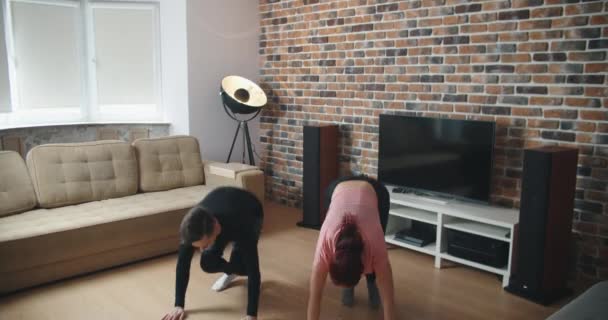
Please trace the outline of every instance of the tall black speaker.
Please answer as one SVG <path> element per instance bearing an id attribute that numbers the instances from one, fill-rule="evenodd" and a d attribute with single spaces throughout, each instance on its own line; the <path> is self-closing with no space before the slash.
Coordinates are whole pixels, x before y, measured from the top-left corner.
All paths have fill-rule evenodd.
<path id="1" fill-rule="evenodd" d="M 338 129 L 338 125 L 321 125 L 317 126 L 304 126 L 303 132 L 303 220 L 297 226 L 319 229 L 323 222 L 325 217 L 326 211 L 323 205 L 325 193 L 330 183 L 338 177 L 338 159 L 337 155 Z"/>
<path id="2" fill-rule="evenodd" d="M 507 290 L 513 293 L 542 304 L 549 304 L 569 293 L 567 282 L 569 251 L 571 240 L 578 154 L 578 149 L 558 147 L 543 147 L 525 150 L 522 183 L 520 218 L 516 242 L 512 276 Z"/>

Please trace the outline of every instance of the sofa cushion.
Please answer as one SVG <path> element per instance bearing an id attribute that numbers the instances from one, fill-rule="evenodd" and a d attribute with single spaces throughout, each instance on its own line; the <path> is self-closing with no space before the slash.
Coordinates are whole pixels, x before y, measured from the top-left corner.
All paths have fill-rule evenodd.
<path id="1" fill-rule="evenodd" d="M 190 187 L 180 188 L 159 192 L 139 193 L 131 196 L 90 202 L 50 209 L 38 209 L 29 211 L 16 215 L 0 218 L 0 243 L 11 240 L 15 240 L 86 227 L 92 225 L 117 221 L 148 215 L 152 215 L 164 212 L 187 208 L 191 208 L 204 198 L 204 197 L 213 187 L 202 185 Z"/>
<path id="2" fill-rule="evenodd" d="M 28 210 L 36 206 L 36 197 L 32 183 L 25 163 L 19 154 L 12 151 L 0 151 L 0 217 L 17 213 Z"/>
<path id="3" fill-rule="evenodd" d="M 92 201 L 134 195 L 137 191 L 137 163 L 134 150 L 128 143 L 119 141 L 98 141 L 96 142 L 40 145 L 31 149 L 27 156 L 27 163 L 39 203 L 41 208 L 51 208 Z"/>
<path id="4" fill-rule="evenodd" d="M 169 190 L 169 189 L 199 185 L 204 183 L 204 177 L 202 160 L 197 139 L 191 136 L 173 136 L 169 137 L 145 139 L 138 139 L 133 144 L 136 150 L 139 167 L 139 189 L 144 192 Z"/>

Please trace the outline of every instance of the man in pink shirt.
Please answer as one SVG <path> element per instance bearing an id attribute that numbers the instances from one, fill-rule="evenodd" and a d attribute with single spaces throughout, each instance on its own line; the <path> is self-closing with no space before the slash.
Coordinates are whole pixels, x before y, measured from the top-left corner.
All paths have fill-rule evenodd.
<path id="1" fill-rule="evenodd" d="M 353 305 L 354 288 L 364 273 L 366 275 L 370 304 L 374 308 L 379 307 L 381 297 L 385 320 L 394 320 L 394 294 L 392 274 L 384 237 L 390 204 L 388 191 L 382 184 L 368 177 L 347 177 L 335 181 L 328 191 L 329 208 L 317 242 L 310 285 L 310 294 L 308 308 L 308 320 L 318 320 L 320 315 L 320 303 L 323 290 L 328 273 L 334 284 L 344 287 L 342 295 L 343 304 L 349 306 Z"/>

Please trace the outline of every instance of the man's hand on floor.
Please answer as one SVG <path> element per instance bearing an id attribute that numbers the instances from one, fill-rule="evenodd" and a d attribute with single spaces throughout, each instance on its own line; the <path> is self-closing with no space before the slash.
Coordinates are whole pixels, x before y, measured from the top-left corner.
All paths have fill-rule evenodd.
<path id="1" fill-rule="evenodd" d="M 163 320 L 183 320 L 185 316 L 185 312 L 184 312 L 183 308 L 179 307 L 175 307 L 172 311 L 166 314 L 162 319 Z"/>

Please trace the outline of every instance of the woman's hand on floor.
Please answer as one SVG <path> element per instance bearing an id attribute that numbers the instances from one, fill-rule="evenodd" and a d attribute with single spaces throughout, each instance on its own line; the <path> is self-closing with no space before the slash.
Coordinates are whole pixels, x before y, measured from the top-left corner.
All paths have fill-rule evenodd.
<path id="1" fill-rule="evenodd" d="M 185 316 L 185 312 L 184 312 L 183 308 L 179 307 L 175 307 L 172 311 L 166 314 L 162 319 L 163 320 L 183 320 Z"/>

